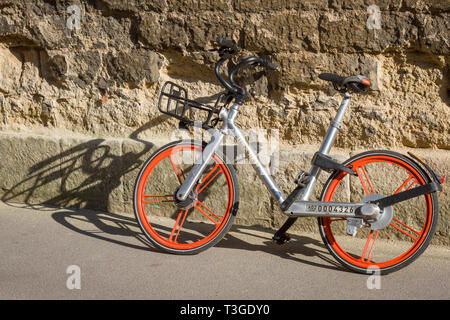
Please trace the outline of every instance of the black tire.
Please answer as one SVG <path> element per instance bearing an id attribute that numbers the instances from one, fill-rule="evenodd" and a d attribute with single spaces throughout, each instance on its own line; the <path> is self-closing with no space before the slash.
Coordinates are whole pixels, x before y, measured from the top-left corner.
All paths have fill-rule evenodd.
<path id="1" fill-rule="evenodd" d="M 405 251 L 405 259 L 398 258 L 398 261 L 394 259 L 392 264 L 385 262 L 374 262 L 372 265 L 378 266 L 376 271 L 382 274 L 391 273 L 407 266 L 421 255 L 428 246 L 435 232 L 438 221 L 438 200 L 436 192 L 409 200 L 407 201 L 411 201 L 415 199 L 419 202 L 423 197 L 426 210 L 424 221 L 424 227 L 421 234 L 415 230 L 415 233 L 406 228 L 406 234 L 411 233 L 409 236 L 411 238 L 417 234 L 417 238 L 414 242 L 409 251 Z M 364 267 L 363 263 L 371 238 L 375 241 L 383 229 L 376 233 L 376 236 L 372 238 L 373 230 L 367 240 L 366 245 L 361 256 L 362 262 L 356 261 L 357 255 L 352 255 L 345 251 L 334 237 L 331 227 L 332 219 L 320 217 L 318 220 L 320 234 L 325 245 L 334 258 L 347 268 L 358 273 L 371 274 L 375 270 Z M 398 153 L 390 151 L 369 151 L 354 156 L 344 162 L 345 166 L 361 164 L 367 162 L 364 167 L 368 164 L 375 164 L 375 159 L 392 159 L 392 161 L 398 163 L 398 168 L 403 163 L 405 172 L 407 167 L 411 168 L 410 175 L 414 170 L 414 178 L 407 178 L 412 180 L 411 185 L 415 183 L 424 184 L 431 182 L 430 178 L 423 168 L 414 161 Z M 322 191 L 321 201 L 336 201 L 336 199 L 331 199 L 329 192 L 333 198 L 335 192 L 347 174 L 344 172 L 335 172 L 327 181 Z M 365 170 L 363 180 L 367 178 L 366 189 L 369 186 L 374 189 Z M 393 206 L 394 210 L 393 222 L 396 217 L 396 208 L 403 203 L 398 203 Z M 393 179 L 395 175 L 388 172 L 385 178 Z M 373 244 L 368 255 L 370 256 L 374 247 Z M 389 179 L 385 179 L 386 184 L 391 183 Z M 362 201 L 359 199 L 352 199 L 352 201 Z M 366 263 L 372 262 L 368 257 Z M 402 185 L 401 188 L 405 188 L 408 184 Z M 391 222 L 385 229 L 391 227 Z M 409 238 L 406 236 L 400 235 L 400 237 Z M 344 221 L 339 221 L 339 223 L 347 223 Z M 421 209 L 417 206 L 417 212 Z M 412 220 L 417 219 L 414 215 Z M 411 209 L 407 214 L 410 214 Z"/>
<path id="2" fill-rule="evenodd" d="M 179 213 L 171 234 L 168 239 L 164 240 L 162 235 L 164 231 L 158 231 L 153 227 L 149 228 L 150 223 L 144 208 L 142 193 L 140 198 L 140 190 L 146 187 L 149 173 L 145 178 L 145 181 L 142 180 L 151 163 L 155 167 L 163 160 L 159 160 L 155 165 L 154 161 L 161 158 L 165 154 L 181 146 L 187 150 L 189 145 L 197 151 L 203 150 L 206 143 L 193 140 L 182 140 L 172 142 L 162 147 L 153 153 L 151 157 L 146 161 L 137 177 L 134 190 L 134 208 L 135 216 L 143 233 L 154 246 L 163 251 L 175 254 L 196 254 L 213 246 L 221 240 L 231 227 L 238 211 L 239 195 L 238 181 L 234 169 L 224 155 L 218 149 L 213 156 L 213 160 L 216 164 L 219 163 L 219 170 L 224 170 L 223 175 L 227 185 L 228 190 L 227 207 L 227 213 L 223 216 L 219 226 L 221 230 L 212 231 L 212 233 L 199 240 L 193 244 L 186 243 L 182 244 L 177 243 L 180 230 L 176 235 L 173 243 L 169 243 L 174 234 L 175 229 L 181 230 L 182 226 L 185 221 L 190 223 L 187 218 L 193 215 L 194 210 L 206 212 L 203 204 L 198 196 L 198 203 L 202 203 L 201 209 L 197 206 L 187 210 L 181 210 Z M 158 181 L 158 185 L 164 187 L 165 181 Z M 203 202 L 209 195 L 209 190 L 206 190 L 207 195 L 202 198 Z M 213 186 L 215 182 L 211 183 L 206 180 L 202 182 Z M 211 182 L 219 174 L 212 174 Z M 205 227 L 205 225 L 200 223 L 195 223 L 200 227 Z M 175 189 L 169 190 L 173 196 Z M 181 172 L 186 176 L 182 168 L 180 163 Z M 171 202 L 168 196 L 166 202 Z M 220 217 L 214 216 L 210 216 L 215 219 Z M 204 192 L 202 187 L 199 192 Z M 153 172 L 153 168 L 148 170 Z M 183 215 L 182 219 L 179 218 Z"/>

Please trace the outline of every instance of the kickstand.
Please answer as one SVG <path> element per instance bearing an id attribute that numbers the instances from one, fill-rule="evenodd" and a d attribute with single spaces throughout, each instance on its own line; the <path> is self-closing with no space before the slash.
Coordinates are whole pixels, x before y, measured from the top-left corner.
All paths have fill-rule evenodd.
<path id="1" fill-rule="evenodd" d="M 279 236 L 275 235 L 274 235 L 272 239 L 276 244 L 281 245 L 285 244 L 286 243 L 291 240 L 291 237 L 286 233 L 284 233 Z"/>
<path id="2" fill-rule="evenodd" d="M 290 240 L 291 240 L 291 237 L 285 232 L 293 225 L 297 218 L 288 218 L 286 221 L 274 235 L 272 239 L 274 242 L 280 245 L 284 244 Z"/>

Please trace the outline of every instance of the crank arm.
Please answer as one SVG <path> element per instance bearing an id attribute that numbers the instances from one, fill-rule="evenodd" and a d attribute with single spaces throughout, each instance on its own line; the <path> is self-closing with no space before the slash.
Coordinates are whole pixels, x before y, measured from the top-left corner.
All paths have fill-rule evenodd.
<path id="1" fill-rule="evenodd" d="M 366 217 L 361 213 L 360 208 L 366 204 L 362 203 L 338 202 L 303 201 L 294 201 L 290 207 L 286 210 L 283 213 L 291 217 L 325 217 L 348 218 L 361 218 Z"/>

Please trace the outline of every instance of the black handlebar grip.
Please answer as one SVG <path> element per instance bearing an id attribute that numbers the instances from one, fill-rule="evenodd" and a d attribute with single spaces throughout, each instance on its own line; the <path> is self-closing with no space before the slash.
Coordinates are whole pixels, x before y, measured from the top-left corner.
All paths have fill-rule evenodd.
<path id="1" fill-rule="evenodd" d="M 269 60 L 269 59 L 262 57 L 260 57 L 263 65 L 268 68 L 272 70 L 276 70 L 277 68 L 278 67 Z"/>
<path id="2" fill-rule="evenodd" d="M 236 49 L 236 45 L 234 41 L 225 39 L 221 37 L 218 37 L 217 40 L 218 44 L 223 47 L 231 48 L 232 49 Z"/>

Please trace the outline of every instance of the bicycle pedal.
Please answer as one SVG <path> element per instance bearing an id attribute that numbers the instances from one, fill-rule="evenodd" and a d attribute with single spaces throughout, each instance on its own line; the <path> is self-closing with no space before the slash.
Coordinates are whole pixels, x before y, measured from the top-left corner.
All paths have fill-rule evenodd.
<path id="1" fill-rule="evenodd" d="M 288 234 L 284 233 L 280 235 L 274 235 L 272 239 L 276 244 L 281 245 L 285 244 L 286 243 L 291 240 L 291 238 Z"/>

